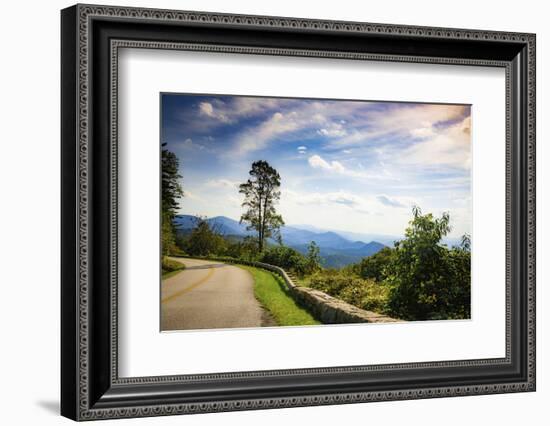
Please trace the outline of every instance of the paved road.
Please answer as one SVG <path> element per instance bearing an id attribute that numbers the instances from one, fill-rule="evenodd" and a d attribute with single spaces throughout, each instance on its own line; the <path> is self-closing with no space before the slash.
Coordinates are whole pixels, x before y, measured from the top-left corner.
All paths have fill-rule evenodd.
<path id="1" fill-rule="evenodd" d="M 249 272 L 238 267 L 214 261 L 174 258 L 187 266 L 185 270 L 163 281 L 161 287 L 161 330 L 180 330 L 249 327 L 259 327 L 265 325 L 271 325 L 269 316 L 254 297 L 253 288 L 253 278 Z"/>

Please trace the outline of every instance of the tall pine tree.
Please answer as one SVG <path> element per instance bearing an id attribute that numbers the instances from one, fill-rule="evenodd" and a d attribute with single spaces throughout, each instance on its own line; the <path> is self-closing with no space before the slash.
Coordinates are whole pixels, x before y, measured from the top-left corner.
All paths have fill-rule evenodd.
<path id="1" fill-rule="evenodd" d="M 175 216 L 179 205 L 178 201 L 184 194 L 180 181 L 182 177 L 179 173 L 179 161 L 176 155 L 166 148 L 166 143 L 163 142 L 161 154 L 161 212 L 162 216 L 161 245 L 163 255 L 167 255 L 173 252 L 176 248 L 175 241 L 175 228 L 173 222 Z"/>

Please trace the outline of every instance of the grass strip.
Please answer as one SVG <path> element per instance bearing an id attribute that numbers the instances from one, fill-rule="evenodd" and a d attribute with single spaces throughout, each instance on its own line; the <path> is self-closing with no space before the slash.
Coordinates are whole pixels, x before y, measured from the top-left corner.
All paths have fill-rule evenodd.
<path id="1" fill-rule="evenodd" d="M 292 326 L 313 325 L 320 324 L 308 311 L 298 305 L 290 295 L 282 279 L 277 275 L 265 270 L 249 266 L 241 265 L 235 265 L 250 272 L 254 279 L 254 294 L 257 299 L 271 314 L 279 326 Z"/>
<path id="2" fill-rule="evenodd" d="M 173 259 L 165 257 L 163 257 L 162 262 L 162 280 L 166 279 L 177 274 L 185 269 L 185 265 L 183 263 Z"/>
<path id="3" fill-rule="evenodd" d="M 179 270 L 169 271 L 167 272 L 163 270 L 161 278 L 164 280 L 171 277 L 176 275 L 184 270 L 185 269 L 181 269 Z"/>

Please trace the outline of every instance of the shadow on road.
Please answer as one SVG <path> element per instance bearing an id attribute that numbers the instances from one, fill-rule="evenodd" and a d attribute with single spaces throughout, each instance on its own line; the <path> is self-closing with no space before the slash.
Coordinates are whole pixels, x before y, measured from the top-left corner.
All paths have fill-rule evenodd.
<path id="1" fill-rule="evenodd" d="M 218 268 L 226 266 L 226 264 L 220 263 L 218 264 L 214 264 L 202 265 L 187 267 L 186 266 L 185 270 L 198 270 L 203 269 Z"/>

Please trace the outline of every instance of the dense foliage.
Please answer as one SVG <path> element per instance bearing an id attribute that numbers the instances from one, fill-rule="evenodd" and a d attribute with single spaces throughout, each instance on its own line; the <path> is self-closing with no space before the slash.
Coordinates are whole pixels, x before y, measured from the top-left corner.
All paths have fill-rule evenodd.
<path id="1" fill-rule="evenodd" d="M 257 260 L 258 256 L 258 246 L 257 241 L 251 237 L 247 237 L 242 240 L 228 241 L 223 255 L 236 259 L 251 261 Z"/>
<path id="2" fill-rule="evenodd" d="M 306 274 L 307 266 L 306 258 L 296 250 L 285 246 L 276 246 L 265 250 L 260 256 L 258 260 L 261 262 L 277 266 L 300 275 Z"/>
<path id="3" fill-rule="evenodd" d="M 161 212 L 162 216 L 161 221 L 161 251 L 163 256 L 169 255 L 178 254 L 180 251 L 176 242 L 176 235 L 170 214 L 166 212 Z"/>
<path id="4" fill-rule="evenodd" d="M 385 272 L 386 266 L 392 263 L 394 259 L 395 252 L 396 251 L 388 247 L 386 247 L 375 254 L 362 259 L 358 266 L 358 273 L 363 278 L 369 278 L 381 282 L 385 279 Z"/>
<path id="5" fill-rule="evenodd" d="M 294 249 L 286 246 L 280 245 L 271 247 L 261 253 L 257 259 L 261 262 L 281 267 L 286 270 L 292 272 L 301 277 L 307 274 L 311 274 L 321 269 L 320 262 L 319 248 L 316 243 L 312 241 L 308 247 L 308 252 L 306 256 Z"/>
<path id="6" fill-rule="evenodd" d="M 224 254 L 227 246 L 226 242 L 223 237 L 212 228 L 207 221 L 202 218 L 197 218 L 197 224 L 186 241 L 184 243 L 184 249 L 187 254 L 194 256 L 199 256 L 220 255 Z"/>
<path id="7" fill-rule="evenodd" d="M 364 279 L 357 276 L 349 275 L 343 271 L 333 270 L 324 270 L 326 271 L 314 273 L 307 282 L 310 287 L 324 292 L 334 297 L 338 298 L 363 309 L 372 311 L 381 312 L 385 311 L 389 290 L 388 286 L 378 283 L 371 279 Z"/>
<path id="8" fill-rule="evenodd" d="M 419 208 L 413 208 L 413 217 L 405 234 L 405 239 L 396 243 L 392 260 L 384 268 L 385 281 L 390 287 L 387 310 L 397 317 L 408 320 L 443 319 L 470 318 L 470 262 L 469 239 L 465 238 L 461 247 L 448 248 L 439 242 L 450 230 L 449 215 L 445 213 L 441 218 L 434 218 L 432 214 L 423 215 Z"/>
<path id="9" fill-rule="evenodd" d="M 161 218 L 162 222 L 161 231 L 161 249 L 162 255 L 174 254 L 178 254 L 175 237 L 176 232 L 173 222 L 178 206 L 178 200 L 184 195 L 180 181 L 182 177 L 179 173 L 179 161 L 176 155 L 167 149 L 165 143 L 162 144 L 161 161 Z"/>

